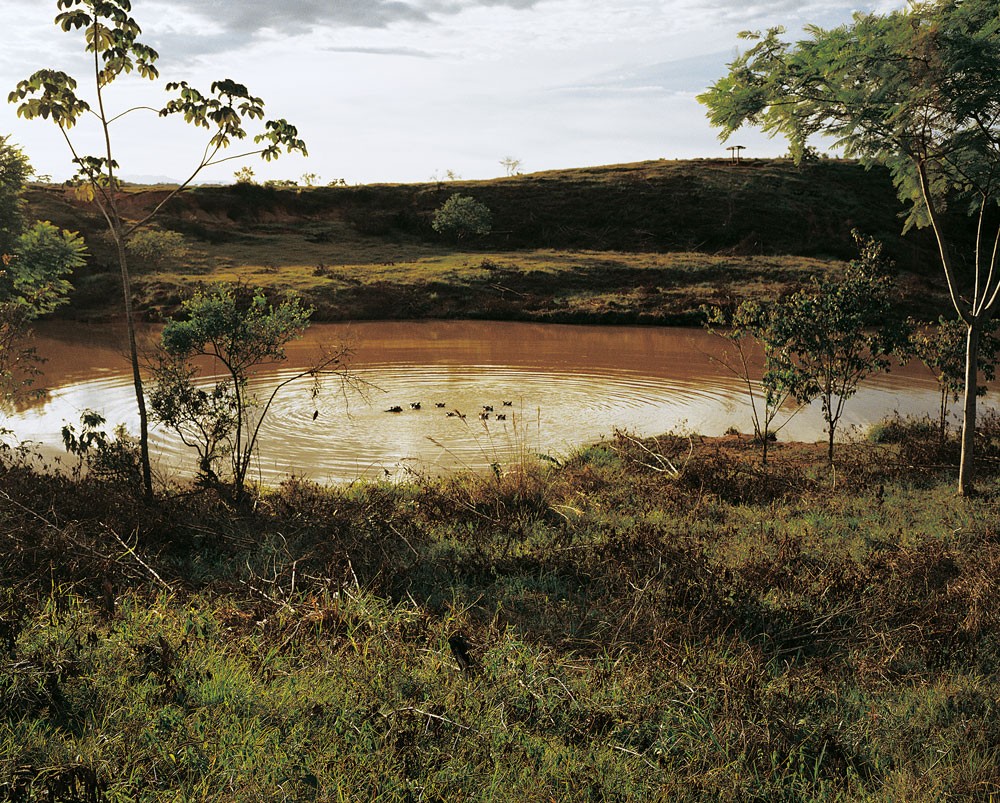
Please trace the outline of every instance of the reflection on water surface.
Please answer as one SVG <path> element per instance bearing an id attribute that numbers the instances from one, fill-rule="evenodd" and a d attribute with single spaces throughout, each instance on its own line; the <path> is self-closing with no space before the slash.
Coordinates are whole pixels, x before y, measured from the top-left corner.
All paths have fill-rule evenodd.
<path id="1" fill-rule="evenodd" d="M 559 456 L 621 428 L 646 436 L 673 430 L 720 434 L 730 427 L 753 431 L 743 386 L 722 363 L 726 342 L 701 330 L 643 327 L 596 327 L 492 322 L 434 321 L 313 325 L 303 340 L 290 345 L 288 362 L 269 366 L 256 381 L 261 393 L 309 362 L 323 343 L 350 343 L 354 350 L 350 369 L 369 384 L 367 399 L 332 383 L 313 401 L 308 383 L 288 388 L 278 399 L 264 428 L 258 474 L 267 483 L 292 473 L 327 482 L 398 473 L 403 467 L 427 472 L 508 462 L 523 450 Z M 47 396 L 15 413 L 7 423 L 20 439 L 39 442 L 51 453 L 61 452 L 60 430 L 65 423 L 77 423 L 82 409 L 100 410 L 110 422 L 137 428 L 130 374 L 115 328 L 60 323 L 40 327 L 37 348 L 47 359 L 40 382 Z M 867 382 L 848 404 L 843 433 L 892 413 L 933 414 L 937 404 L 937 387 L 925 368 L 916 363 Z M 190 471 L 192 457 L 166 432 L 153 431 L 154 448 L 165 474 Z M 798 414 L 780 435 L 784 439 L 817 440 L 823 438 L 823 422 L 817 405 Z M 495 408 L 488 421 L 477 417 L 485 404 Z M 401 413 L 384 412 L 399 405 Z"/>

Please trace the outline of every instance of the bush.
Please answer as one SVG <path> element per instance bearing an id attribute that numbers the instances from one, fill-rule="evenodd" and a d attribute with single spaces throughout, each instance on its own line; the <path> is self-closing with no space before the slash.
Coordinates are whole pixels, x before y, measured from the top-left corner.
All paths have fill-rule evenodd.
<path id="1" fill-rule="evenodd" d="M 435 212 L 432 226 L 439 234 L 459 240 L 472 236 L 486 236 L 492 229 L 492 216 L 488 207 L 471 197 L 455 193 Z"/>
<path id="2" fill-rule="evenodd" d="M 158 268 L 175 264 L 184 258 L 190 251 L 182 235 L 174 231 L 155 229 L 145 229 L 136 232 L 129 238 L 126 248 L 130 258 L 140 263 L 143 268 Z"/>
<path id="3" fill-rule="evenodd" d="M 876 444 L 899 444 L 914 438 L 922 439 L 939 437 L 936 423 L 926 416 L 921 418 L 901 417 L 897 412 L 894 416 L 886 418 L 871 425 L 867 430 L 866 437 L 869 442 Z"/>
<path id="4" fill-rule="evenodd" d="M 62 429 L 62 439 L 67 452 L 76 456 L 79 461 L 73 472 L 75 477 L 79 477 L 85 465 L 90 475 L 100 481 L 121 487 L 139 490 L 142 485 L 142 480 L 138 441 L 128 433 L 122 423 L 116 426 L 111 436 L 104 429 L 106 421 L 102 415 L 87 408 L 81 413 L 79 434 L 73 425 L 67 424 Z"/>

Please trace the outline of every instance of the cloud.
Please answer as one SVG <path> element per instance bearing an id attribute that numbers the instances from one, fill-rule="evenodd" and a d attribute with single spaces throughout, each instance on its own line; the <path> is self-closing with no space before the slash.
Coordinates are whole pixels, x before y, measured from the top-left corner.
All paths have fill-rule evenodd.
<path id="1" fill-rule="evenodd" d="M 598 74 L 572 84 L 556 88 L 554 92 L 587 95 L 598 97 L 624 92 L 650 92 L 658 95 L 671 94 L 690 94 L 702 91 L 726 72 L 726 65 L 733 60 L 734 54 L 731 50 L 717 52 L 681 59 L 667 61 Z"/>
<path id="2" fill-rule="evenodd" d="M 196 14 L 210 24 L 230 33 L 251 37 L 268 30 L 289 34 L 300 33 L 328 25 L 364 28 L 384 28 L 396 22 L 429 22 L 436 15 L 454 15 L 471 8 L 500 6 L 518 9 L 531 8 L 544 0 L 287 0 L 279 4 L 270 0 L 170 0 L 173 6 Z"/>
<path id="3" fill-rule="evenodd" d="M 860 3 L 855 0 L 670 0 L 670 14 L 686 21 L 688 25 L 710 26 L 738 24 L 748 26 L 782 24 L 790 27 L 797 23 L 808 22 L 821 25 L 843 22 L 846 13 L 856 10 L 864 12 L 887 10 L 905 5 L 905 0 L 869 0 Z"/>
<path id="4" fill-rule="evenodd" d="M 346 46 L 330 46 L 322 48 L 324 51 L 338 53 L 373 55 L 382 55 L 399 56 L 426 59 L 436 58 L 435 54 L 430 52 L 413 48 L 401 47 L 366 47 L 358 46 L 354 47 Z"/>

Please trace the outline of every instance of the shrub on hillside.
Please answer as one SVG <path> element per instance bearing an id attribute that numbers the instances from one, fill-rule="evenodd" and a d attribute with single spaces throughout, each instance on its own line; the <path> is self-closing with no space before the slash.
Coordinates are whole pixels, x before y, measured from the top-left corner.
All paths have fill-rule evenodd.
<path id="1" fill-rule="evenodd" d="M 435 213 L 432 223 L 434 230 L 444 236 L 460 240 L 473 236 L 484 236 L 490 233 L 492 226 L 492 214 L 488 207 L 471 197 L 456 193 L 449 197 Z"/>
<path id="2" fill-rule="evenodd" d="M 136 232 L 130 237 L 126 245 L 126 249 L 133 264 L 137 263 L 140 268 L 157 268 L 176 265 L 188 255 L 189 249 L 182 234 L 174 231 L 158 229 L 144 229 Z"/>

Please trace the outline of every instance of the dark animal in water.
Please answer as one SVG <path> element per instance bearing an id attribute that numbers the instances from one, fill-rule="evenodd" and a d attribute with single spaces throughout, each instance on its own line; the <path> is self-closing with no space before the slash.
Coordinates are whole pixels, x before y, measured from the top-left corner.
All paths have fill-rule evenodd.
<path id="1" fill-rule="evenodd" d="M 498 413 L 497 415 L 496 413 L 496 418 L 498 421 L 502 420 L 506 420 L 506 414 L 502 413 Z"/>
<path id="2" fill-rule="evenodd" d="M 480 413 L 479 418 L 482 420 L 488 420 L 489 418 L 489 412 L 483 411 L 485 412 Z"/>
<path id="3" fill-rule="evenodd" d="M 393 406 L 385 410 L 385 412 L 394 413 L 401 413 L 402 411 L 402 407 L 400 406 Z"/>
<path id="4" fill-rule="evenodd" d="M 513 403 L 512 401 L 502 401 L 502 406 L 511 407 Z"/>
<path id="5" fill-rule="evenodd" d="M 495 408 L 491 405 L 483 405 L 483 408 L 482 408 L 484 412 L 492 412 Z"/>
<path id="6" fill-rule="evenodd" d="M 315 410 L 312 416 L 312 418 L 314 421 L 318 418 L 319 412 L 318 410 Z"/>
<path id="7" fill-rule="evenodd" d="M 446 405 L 447 404 L 442 402 L 438 402 L 434 405 L 438 408 L 444 408 Z"/>
<path id="8" fill-rule="evenodd" d="M 411 409 L 416 410 L 420 410 L 421 408 L 421 403 L 419 402 L 414 402 L 409 405 Z"/>

